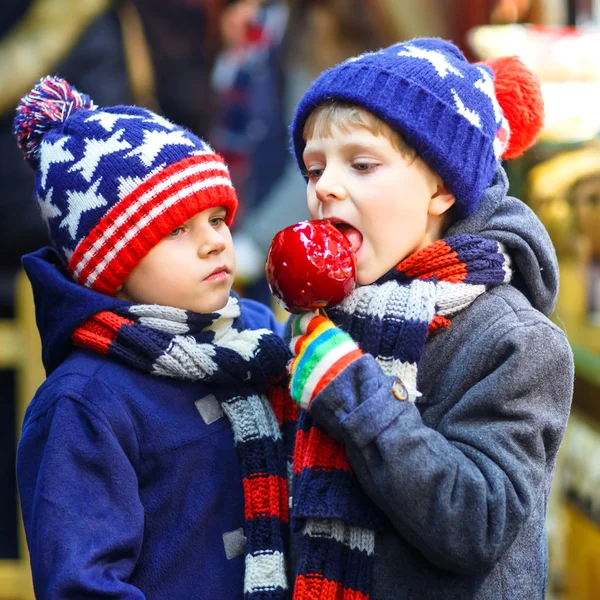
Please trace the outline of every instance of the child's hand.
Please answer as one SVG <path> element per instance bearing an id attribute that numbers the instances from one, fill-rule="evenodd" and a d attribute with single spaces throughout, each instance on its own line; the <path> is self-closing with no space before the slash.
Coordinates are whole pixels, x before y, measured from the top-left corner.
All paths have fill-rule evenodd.
<path id="1" fill-rule="evenodd" d="M 332 321 L 318 313 L 305 313 L 294 318 L 291 327 L 291 335 L 290 348 L 295 358 L 290 362 L 290 391 L 292 396 L 301 407 L 308 410 L 312 401 L 321 390 L 349 365 L 364 354 L 348 334 L 334 325 Z"/>

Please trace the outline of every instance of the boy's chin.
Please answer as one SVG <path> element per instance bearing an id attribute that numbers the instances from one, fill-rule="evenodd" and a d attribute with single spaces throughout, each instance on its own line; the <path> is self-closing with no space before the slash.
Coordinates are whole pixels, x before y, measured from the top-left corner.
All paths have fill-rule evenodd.
<path id="1" fill-rule="evenodd" d="M 222 292 L 224 293 L 215 296 L 207 300 L 206 305 L 206 309 L 201 311 L 203 313 L 210 313 L 219 311 L 223 309 L 227 305 L 230 295 L 231 290 L 230 286 L 227 290 Z"/>
<path id="2" fill-rule="evenodd" d="M 363 269 L 365 270 L 358 269 L 357 272 L 356 282 L 358 286 L 363 286 L 370 285 L 374 283 L 384 275 L 389 269 L 382 269 L 372 268 L 370 269 Z"/>
<path id="3" fill-rule="evenodd" d="M 197 298 L 197 300 L 185 304 L 187 305 L 178 307 L 197 314 L 210 314 L 222 310 L 227 304 L 229 300 L 231 290 L 231 286 L 226 286 L 217 291 L 212 291 L 210 294 L 206 293 Z"/>
<path id="4" fill-rule="evenodd" d="M 357 265 L 356 282 L 358 286 L 364 286 L 373 284 L 397 266 L 405 257 L 397 259 L 398 260 L 387 258 L 385 265 L 382 260 L 364 260 L 366 257 L 363 256 L 363 261 L 357 260 Z"/>

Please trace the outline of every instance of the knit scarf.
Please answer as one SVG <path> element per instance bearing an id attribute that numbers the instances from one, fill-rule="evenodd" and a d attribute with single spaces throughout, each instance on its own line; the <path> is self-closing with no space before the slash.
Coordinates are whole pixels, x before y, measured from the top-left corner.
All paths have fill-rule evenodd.
<path id="1" fill-rule="evenodd" d="M 457 235 L 439 241 L 408 257 L 374 284 L 357 288 L 339 305 L 327 311 L 330 319 L 349 334 L 364 352 L 373 355 L 385 374 L 393 375 L 404 383 L 410 401 L 418 400 L 417 370 L 428 335 L 434 331 L 451 325 L 451 318 L 463 310 L 488 289 L 509 281 L 511 276 L 509 257 L 498 243 L 475 235 Z M 343 445 L 330 437 L 305 410 L 301 410 L 297 426 L 293 467 L 292 530 L 299 534 L 294 600 L 322 599 L 369 600 L 376 533 L 391 527 L 385 517 L 362 490 L 346 458 Z"/>
<path id="2" fill-rule="evenodd" d="M 230 421 L 243 478 L 246 546 L 244 594 L 246 600 L 276 600 L 286 598 L 288 594 L 284 553 L 287 540 L 289 511 L 286 454 L 291 455 L 291 446 L 286 453 L 281 431 L 294 428 L 298 410 L 288 398 L 285 375 L 289 353 L 283 341 L 267 329 L 251 330 L 243 328 L 238 297 L 231 296 L 225 308 L 215 313 L 201 315 L 174 308 L 154 305 L 127 305 L 122 310 L 98 313 L 76 330 L 71 338 L 76 345 L 103 354 L 145 373 L 178 379 L 205 382 L 213 386 L 224 413 Z"/>

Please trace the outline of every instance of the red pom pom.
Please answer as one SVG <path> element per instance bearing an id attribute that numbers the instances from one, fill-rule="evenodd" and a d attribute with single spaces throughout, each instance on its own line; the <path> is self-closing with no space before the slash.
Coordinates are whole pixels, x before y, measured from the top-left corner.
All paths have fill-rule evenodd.
<path id="1" fill-rule="evenodd" d="M 515 56 L 490 59 L 483 62 L 494 71 L 494 84 L 496 97 L 510 128 L 510 136 L 507 147 L 501 157 L 506 159 L 515 158 L 521 155 L 535 143 L 544 123 L 544 105 L 539 81 L 536 75 Z"/>

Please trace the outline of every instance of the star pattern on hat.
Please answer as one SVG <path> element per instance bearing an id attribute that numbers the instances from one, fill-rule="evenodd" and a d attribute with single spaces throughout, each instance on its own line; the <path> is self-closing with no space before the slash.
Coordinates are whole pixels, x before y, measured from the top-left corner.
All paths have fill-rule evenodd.
<path id="1" fill-rule="evenodd" d="M 64 146 L 70 138 L 69 136 L 65 136 L 54 142 L 50 142 L 43 140 L 40 147 L 40 156 L 39 171 L 41 175 L 41 186 L 45 188 L 50 167 L 53 164 L 68 162 L 75 159 L 72 153 L 64 149 Z"/>
<path id="2" fill-rule="evenodd" d="M 118 185 L 117 195 L 121 200 L 137 188 L 143 181 L 142 177 L 134 176 L 119 176 L 117 181 Z"/>
<path id="3" fill-rule="evenodd" d="M 73 172 L 79 170 L 86 181 L 91 182 L 98 164 L 103 157 L 119 151 L 131 148 L 131 144 L 125 140 L 120 139 L 125 130 L 120 129 L 107 139 L 85 138 L 85 148 L 83 157 L 75 164 L 70 168 L 68 172 Z"/>
<path id="4" fill-rule="evenodd" d="M 202 148 L 198 150 L 196 150 L 190 153 L 190 156 L 203 156 L 209 154 L 214 154 L 214 150 L 212 148 L 207 142 L 203 141 L 202 142 L 201 144 Z"/>
<path id="5" fill-rule="evenodd" d="M 507 121 L 503 116 L 502 123 L 498 130 L 497 130 L 493 145 L 495 156 L 498 158 L 502 156 L 508 145 L 510 138 L 510 128 Z"/>
<path id="6" fill-rule="evenodd" d="M 52 204 L 52 197 L 54 190 L 52 186 L 47 193 L 45 198 L 40 194 L 37 195 L 37 199 L 40 210 L 41 215 L 47 226 L 50 219 L 58 217 L 62 214 L 60 210 L 56 205 Z"/>
<path id="7" fill-rule="evenodd" d="M 462 78 L 465 76 L 455 67 L 451 64 L 441 52 L 429 50 L 409 44 L 405 46 L 406 50 L 401 51 L 397 53 L 397 56 L 414 58 L 428 61 L 435 69 L 438 75 L 443 79 L 450 73 Z"/>
<path id="8" fill-rule="evenodd" d="M 383 50 L 378 50 L 380 51 L 373 51 L 365 52 L 357 56 L 354 56 L 349 58 L 344 61 L 345 64 L 352 63 L 361 60 L 370 56 L 374 56 L 379 54 L 383 54 Z"/>
<path id="9" fill-rule="evenodd" d="M 68 215 L 60 222 L 59 228 L 67 227 L 71 238 L 76 239 L 77 232 L 81 216 L 84 212 L 107 205 L 107 202 L 103 196 L 97 193 L 98 188 L 102 180 L 100 176 L 93 185 L 83 192 L 71 190 L 67 190 Z"/>
<path id="10" fill-rule="evenodd" d="M 143 118 L 139 115 L 133 115 L 122 113 L 112 113 L 101 111 L 99 111 L 94 114 L 85 120 L 86 123 L 96 121 L 108 132 L 112 131 L 117 121 L 124 119 L 136 119 Z"/>
<path id="11" fill-rule="evenodd" d="M 157 124 L 171 131 L 176 125 L 165 118 L 153 112 L 149 118 L 144 119 L 144 122 Z"/>
<path id="12" fill-rule="evenodd" d="M 178 145 L 195 146 L 194 142 L 185 136 L 182 130 L 172 131 L 144 130 L 144 142 L 124 156 L 127 158 L 134 156 L 138 156 L 143 164 L 147 167 L 151 165 L 165 146 L 170 145 Z"/>
<path id="13" fill-rule="evenodd" d="M 74 251 L 68 248 L 63 246 L 61 249 L 65 258 L 67 264 L 69 263 L 74 253 Z"/>
<path id="14" fill-rule="evenodd" d="M 458 94 L 455 89 L 451 89 L 457 109 L 459 113 L 475 126 L 480 129 L 482 128 L 480 115 L 474 110 L 467 108 L 464 103 Z"/>
<path id="15" fill-rule="evenodd" d="M 166 163 L 163 162 L 143 177 L 131 175 L 119 176 L 117 180 L 118 184 L 118 188 L 117 193 L 120 200 L 121 200 L 136 189 L 140 184 L 149 179 L 164 168 L 166 167 Z"/>
<path id="16" fill-rule="evenodd" d="M 494 112 L 495 120 L 498 123 L 502 118 L 502 111 L 496 97 L 493 79 L 487 71 L 482 67 L 478 67 L 478 69 L 482 75 L 482 78 L 475 82 L 474 86 L 487 96 L 490 100 L 492 104 Z"/>

